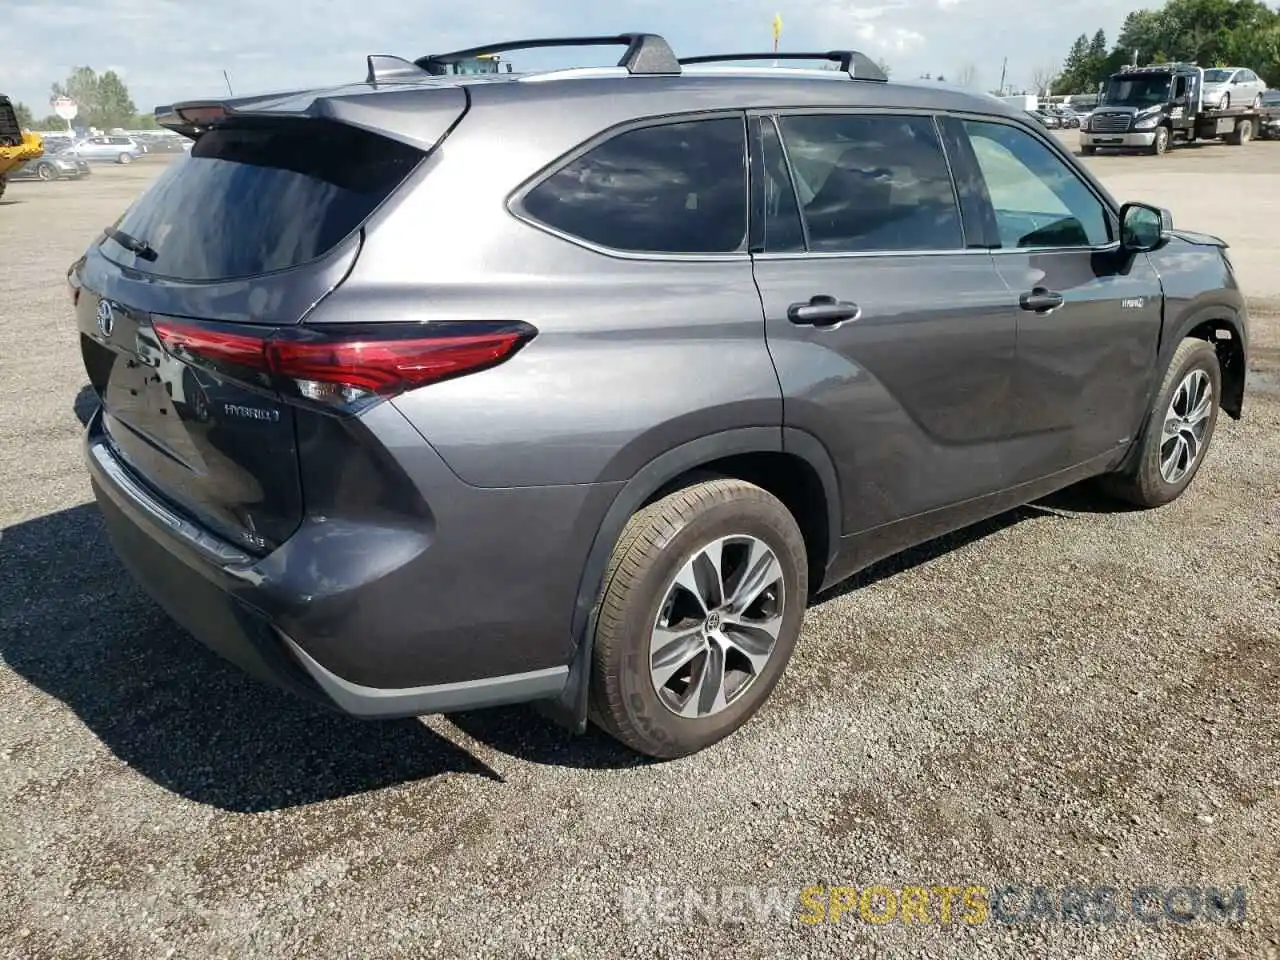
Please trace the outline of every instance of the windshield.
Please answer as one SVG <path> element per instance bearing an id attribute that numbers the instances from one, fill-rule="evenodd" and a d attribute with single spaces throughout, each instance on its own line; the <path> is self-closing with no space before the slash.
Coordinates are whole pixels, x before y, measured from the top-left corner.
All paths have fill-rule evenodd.
<path id="1" fill-rule="evenodd" d="M 1262 101 L 1264 105 L 1271 106 L 1276 106 L 1280 105 L 1280 91 L 1264 93 L 1263 96 Z"/>
<path id="2" fill-rule="evenodd" d="M 1171 78 L 1168 74 L 1136 77 L 1114 77 L 1109 80 L 1103 95 L 1103 103 L 1110 105 L 1129 106 L 1150 106 L 1168 102 Z"/>
<path id="3" fill-rule="evenodd" d="M 1204 79 L 1206 83 L 1224 83 L 1228 82 L 1235 71 L 1224 69 L 1211 69 L 1204 72 Z"/>

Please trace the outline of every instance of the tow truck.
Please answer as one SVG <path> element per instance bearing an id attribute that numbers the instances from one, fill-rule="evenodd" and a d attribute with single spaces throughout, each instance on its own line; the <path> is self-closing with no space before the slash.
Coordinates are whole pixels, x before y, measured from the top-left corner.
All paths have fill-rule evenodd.
<path id="1" fill-rule="evenodd" d="M 513 69 L 512 64 L 502 60 L 498 54 L 479 54 L 479 55 L 461 60 L 448 63 L 447 67 L 449 74 L 460 75 L 495 74 L 503 72 L 502 66 L 509 74 Z"/>
<path id="2" fill-rule="evenodd" d="M 1251 106 L 1212 109 L 1203 100 L 1204 69 L 1194 63 L 1176 62 L 1124 68 L 1111 75 L 1105 83 L 1097 107 L 1086 124 L 1081 127 L 1080 142 L 1081 154 L 1092 155 L 1100 148 L 1136 149 L 1154 155 L 1163 155 L 1171 145 L 1221 139 L 1236 146 L 1248 143 L 1258 131 L 1261 118 L 1259 111 Z"/>

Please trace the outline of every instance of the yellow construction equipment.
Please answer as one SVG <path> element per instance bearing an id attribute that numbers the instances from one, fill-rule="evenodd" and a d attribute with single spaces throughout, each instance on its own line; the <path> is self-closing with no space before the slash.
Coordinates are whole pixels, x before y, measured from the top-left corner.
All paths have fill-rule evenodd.
<path id="1" fill-rule="evenodd" d="M 8 97 L 0 95 L 0 197 L 2 197 L 7 185 L 7 175 L 9 171 L 28 161 L 41 157 L 44 151 L 42 139 L 38 134 L 23 131 L 18 122 L 16 111 Z"/>

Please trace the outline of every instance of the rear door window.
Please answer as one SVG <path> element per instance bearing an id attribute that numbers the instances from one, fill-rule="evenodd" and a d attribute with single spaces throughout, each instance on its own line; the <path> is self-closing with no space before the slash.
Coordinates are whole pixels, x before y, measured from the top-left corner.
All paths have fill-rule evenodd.
<path id="1" fill-rule="evenodd" d="M 810 250 L 817 252 L 894 252 L 962 249 L 965 243 L 955 190 L 937 131 L 931 117 L 845 114 L 782 115 L 778 122 L 806 227 Z"/>
<path id="2" fill-rule="evenodd" d="M 650 125 L 622 132 L 583 153 L 537 184 L 522 199 L 524 213 L 554 230 L 596 245 L 627 253 L 722 254 L 744 250 L 747 228 L 747 176 L 745 119 L 740 116 Z"/>
<path id="3" fill-rule="evenodd" d="M 102 250 L 113 261 L 153 275 L 191 281 L 213 281 L 256 276 L 302 264 L 324 255 L 352 233 L 404 180 L 424 155 L 417 149 L 346 125 L 327 121 L 289 119 L 218 127 L 204 134 L 185 157 L 171 164 L 115 225 L 119 230 L 151 246 L 155 257 L 141 257 L 108 238 Z"/>

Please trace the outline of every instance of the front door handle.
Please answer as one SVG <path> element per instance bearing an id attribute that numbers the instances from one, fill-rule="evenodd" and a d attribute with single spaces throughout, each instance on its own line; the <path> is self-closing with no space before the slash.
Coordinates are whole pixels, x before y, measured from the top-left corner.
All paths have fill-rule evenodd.
<path id="1" fill-rule="evenodd" d="M 855 320 L 861 315 L 860 307 L 856 304 L 825 295 L 816 295 L 806 302 L 793 303 L 788 307 L 787 316 L 792 323 L 800 325 L 811 325 L 817 327 L 829 327 L 844 321 Z"/>
<path id="2" fill-rule="evenodd" d="M 1023 293 L 1020 297 L 1019 302 L 1022 309 L 1039 313 L 1046 313 L 1063 305 L 1065 299 L 1061 293 L 1041 287 L 1037 287 L 1028 293 Z"/>

